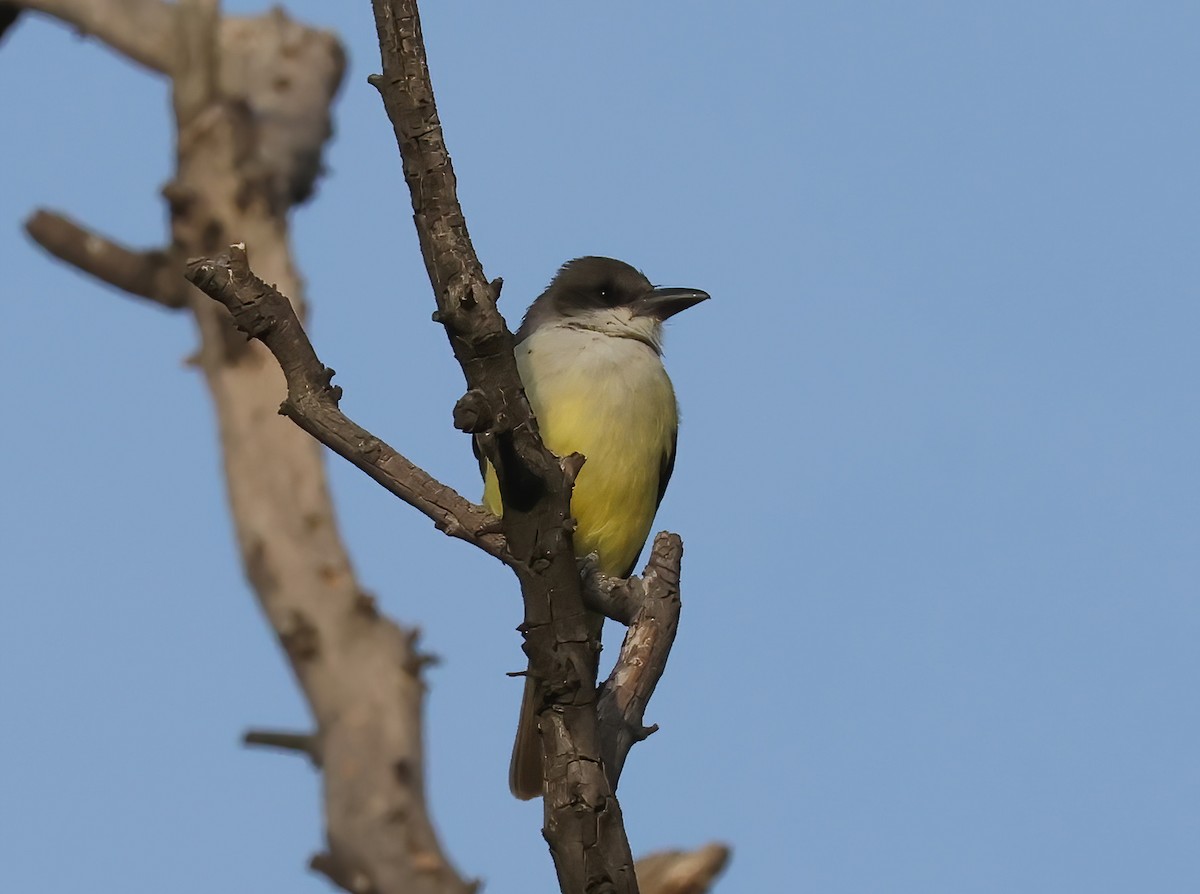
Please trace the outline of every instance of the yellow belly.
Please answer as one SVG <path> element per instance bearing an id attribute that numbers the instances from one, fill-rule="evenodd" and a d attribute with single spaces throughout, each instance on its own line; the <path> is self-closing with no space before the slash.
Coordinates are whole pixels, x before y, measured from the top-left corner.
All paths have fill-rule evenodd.
<path id="1" fill-rule="evenodd" d="M 536 332 L 518 347 L 516 359 L 546 447 L 561 457 L 577 451 L 587 457 L 573 491 L 571 511 L 578 524 L 573 538 L 577 556 L 596 552 L 602 573 L 623 576 L 631 570 L 647 538 L 657 509 L 659 482 L 664 464 L 672 449 L 678 417 L 673 389 L 657 354 L 642 342 L 574 330 Z M 494 469 L 486 466 L 484 502 L 491 512 L 501 514 L 502 508 Z"/>

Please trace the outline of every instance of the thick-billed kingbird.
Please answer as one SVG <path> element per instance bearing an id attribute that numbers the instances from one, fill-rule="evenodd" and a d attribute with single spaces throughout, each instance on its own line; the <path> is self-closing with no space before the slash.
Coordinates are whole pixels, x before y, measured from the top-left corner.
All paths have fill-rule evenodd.
<path id="1" fill-rule="evenodd" d="M 570 509 L 576 523 L 573 540 L 577 556 L 597 555 L 599 571 L 610 576 L 628 577 L 644 545 L 674 466 L 678 417 L 675 393 L 661 359 L 664 320 L 710 297 L 696 289 L 655 288 L 642 273 L 624 262 L 604 257 L 583 257 L 565 263 L 547 288 L 529 308 L 516 335 L 515 359 L 544 443 L 558 457 L 580 452 L 586 460 L 575 482 Z M 510 768 L 510 789 L 517 798 L 529 799 L 542 794 L 542 749 L 537 727 L 537 684 L 527 676 Z M 496 475 L 490 464 L 484 464 L 486 507 L 499 516 L 502 507 Z"/>

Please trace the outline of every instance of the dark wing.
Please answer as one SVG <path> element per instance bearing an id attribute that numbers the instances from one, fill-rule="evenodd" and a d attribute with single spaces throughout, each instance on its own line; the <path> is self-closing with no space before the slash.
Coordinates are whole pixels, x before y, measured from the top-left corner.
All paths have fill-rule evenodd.
<path id="1" fill-rule="evenodd" d="M 677 429 L 672 435 L 670 449 L 662 456 L 658 483 L 656 507 L 660 505 L 673 471 L 675 461 L 677 441 Z M 636 567 L 636 556 L 635 561 L 621 576 L 627 578 L 632 575 Z"/>
<path id="2" fill-rule="evenodd" d="M 473 453 L 478 462 L 481 478 L 486 479 L 486 473 L 487 461 L 480 448 L 477 438 L 473 437 L 471 440 Z"/>
<path id="3" fill-rule="evenodd" d="M 676 453 L 678 428 L 672 434 L 671 445 L 669 450 L 662 458 L 658 483 L 656 507 L 661 504 L 663 498 L 674 468 Z"/>

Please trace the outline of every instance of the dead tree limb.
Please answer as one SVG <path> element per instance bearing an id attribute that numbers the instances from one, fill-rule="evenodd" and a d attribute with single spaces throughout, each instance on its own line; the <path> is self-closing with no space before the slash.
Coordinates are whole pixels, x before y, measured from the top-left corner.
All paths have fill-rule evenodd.
<path id="1" fill-rule="evenodd" d="M 160 0 L 9 0 L 10 5 L 45 14 L 70 26 L 83 35 L 95 37 L 126 58 L 159 72 L 167 72 L 170 67 L 173 32 L 173 10 L 171 5 Z"/>
<path id="2" fill-rule="evenodd" d="M 177 280 L 178 271 L 170 261 L 170 253 L 161 249 L 139 251 L 127 248 L 102 235 L 92 232 L 61 214 L 40 210 L 27 219 L 25 226 L 28 235 L 48 252 L 69 265 L 123 291 L 170 309 L 178 309 L 184 306 Z"/>
<path id="3" fill-rule="evenodd" d="M 656 536 L 643 577 L 621 582 L 619 589 L 609 587 L 600 601 L 603 612 L 629 626 L 612 671 L 601 689 L 597 707 L 604 766 L 615 788 L 631 747 L 657 730 L 657 726 L 645 727 L 643 723 L 646 706 L 663 674 L 678 627 L 680 610 L 679 575 L 683 549 L 682 539 L 674 533 L 662 532 Z M 585 582 L 585 600 L 604 590 L 604 582 L 595 577 Z"/>
<path id="4" fill-rule="evenodd" d="M 541 443 L 534 418 L 523 393 L 513 354 L 513 339 L 495 305 L 498 290 L 489 286 L 473 248 L 457 197 L 455 177 L 442 132 L 428 70 L 415 0 L 373 0 L 384 72 L 374 79 L 394 128 L 411 197 L 416 228 L 442 322 L 475 401 L 486 407 L 489 424 L 475 433 L 496 471 L 505 508 L 503 527 L 523 594 L 525 647 L 543 706 L 538 715 L 545 762 L 543 833 L 551 847 L 561 890 L 570 894 L 603 889 L 628 894 L 638 890 L 619 804 L 603 769 L 596 712 L 599 637 L 603 618 L 585 608 L 570 538 L 570 477 Z"/>
<path id="5" fill-rule="evenodd" d="M 288 298 L 251 273 L 244 245 L 236 245 L 217 261 L 194 260 L 185 267 L 185 278 L 229 310 L 237 327 L 248 336 L 258 339 L 272 352 L 286 378 L 287 396 L 279 411 L 315 438 L 354 464 L 392 493 L 433 520 L 439 530 L 469 542 L 502 561 L 509 561 L 504 537 L 499 531 L 499 519 L 434 478 L 344 415 L 338 407 L 342 389 L 331 384 L 334 373 L 319 360 Z"/>
<path id="6" fill-rule="evenodd" d="M 142 256 L 46 212 L 30 220 L 31 235 L 45 248 L 92 275 L 163 305 L 190 308 L 201 334 L 197 360 L 214 399 L 234 527 L 246 573 L 316 720 L 311 751 L 321 759 L 327 848 L 312 864 L 351 892 L 382 894 L 465 894 L 474 887 L 455 872 L 436 838 L 425 801 L 421 718 L 424 690 L 415 633 L 380 616 L 356 577 L 338 532 L 319 445 L 276 412 L 286 387 L 279 366 L 265 349 L 236 332 L 228 313 L 179 277 L 185 259 L 223 248 L 236 238 L 254 242 L 259 269 L 301 305 L 302 286 L 293 263 L 288 231 L 288 211 L 311 193 L 329 126 L 330 107 L 344 69 L 344 54 L 335 36 L 294 23 L 280 9 L 256 18 L 222 18 L 215 0 L 187 0 L 174 4 L 148 0 L 33 0 L 18 5 L 57 17 L 171 79 L 178 137 L 175 175 L 163 191 L 170 210 L 171 230 L 167 247 Z M 163 257 L 176 275 L 160 279 L 156 266 Z"/>

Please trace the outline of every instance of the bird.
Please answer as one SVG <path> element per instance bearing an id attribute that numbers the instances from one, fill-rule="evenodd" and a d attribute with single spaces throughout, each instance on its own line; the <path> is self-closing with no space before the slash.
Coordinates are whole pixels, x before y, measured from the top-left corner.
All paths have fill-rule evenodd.
<path id="1" fill-rule="evenodd" d="M 575 523 L 573 542 L 578 557 L 593 555 L 597 570 L 609 576 L 628 577 L 635 567 L 674 468 L 678 423 L 677 397 L 662 361 L 663 322 L 711 297 L 697 288 L 656 288 L 643 273 L 626 262 L 606 257 L 586 256 L 565 262 L 542 294 L 529 307 L 514 338 L 518 370 L 545 446 L 561 458 L 577 452 L 586 459 L 575 481 L 570 507 Z M 510 767 L 509 787 L 515 797 L 526 800 L 542 795 L 542 749 L 537 726 L 537 684 L 527 675 Z M 498 516 L 504 512 L 495 470 L 481 457 L 485 507 Z"/>

